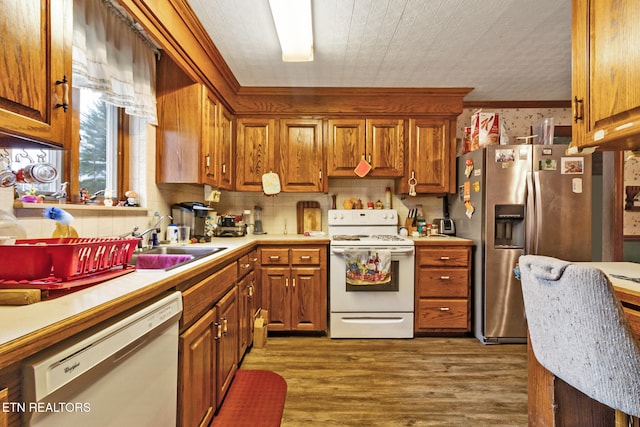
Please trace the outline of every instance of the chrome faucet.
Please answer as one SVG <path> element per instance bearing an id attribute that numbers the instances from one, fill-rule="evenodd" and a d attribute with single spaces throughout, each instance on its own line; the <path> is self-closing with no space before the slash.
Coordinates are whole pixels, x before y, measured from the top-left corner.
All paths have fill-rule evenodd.
<path id="1" fill-rule="evenodd" d="M 119 236 L 123 238 L 129 236 L 137 237 L 138 238 L 142 238 L 146 235 L 154 231 L 156 232 L 160 232 L 160 227 L 161 222 L 165 219 L 173 220 L 173 217 L 169 215 L 165 215 L 160 217 L 156 223 L 151 227 L 141 232 L 138 233 L 139 227 L 135 225 L 132 231 Z M 140 240 L 138 244 L 138 248 L 141 249 L 143 245 L 142 244 L 142 240 Z"/>
<path id="2" fill-rule="evenodd" d="M 141 238 L 153 231 L 159 232 L 160 230 L 159 226 L 163 220 L 168 218 L 169 220 L 173 220 L 173 217 L 169 215 L 164 215 L 159 218 L 159 219 L 153 226 L 141 232 L 137 232 L 138 228 L 137 225 L 132 232 L 131 235 L 135 237 Z"/>

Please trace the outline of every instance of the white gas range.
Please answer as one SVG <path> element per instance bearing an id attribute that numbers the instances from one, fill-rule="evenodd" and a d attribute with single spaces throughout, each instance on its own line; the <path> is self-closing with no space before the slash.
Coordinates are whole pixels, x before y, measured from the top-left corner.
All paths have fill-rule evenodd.
<path id="1" fill-rule="evenodd" d="M 414 244 L 412 240 L 398 235 L 398 216 L 396 210 L 328 210 L 328 229 L 331 240 L 330 249 L 330 334 L 332 338 L 412 338 L 414 326 Z"/>

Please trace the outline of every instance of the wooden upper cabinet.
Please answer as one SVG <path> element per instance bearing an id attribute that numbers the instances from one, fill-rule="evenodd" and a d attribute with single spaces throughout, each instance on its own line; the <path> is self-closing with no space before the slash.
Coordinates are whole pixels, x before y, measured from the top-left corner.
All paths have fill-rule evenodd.
<path id="1" fill-rule="evenodd" d="M 404 134 L 404 120 L 400 119 L 366 119 L 366 157 L 372 167 L 372 169 L 368 176 L 377 177 L 401 177 L 404 172 L 404 151 L 405 147 Z"/>
<path id="2" fill-rule="evenodd" d="M 622 1 L 606 0 L 573 0 L 572 51 L 572 91 L 574 123 L 573 128 L 573 141 L 579 147 L 598 146 L 602 149 L 640 149 L 640 60 L 637 53 L 637 47 L 640 43 L 640 28 L 637 23 L 640 12 L 640 2 L 629 0 Z"/>
<path id="3" fill-rule="evenodd" d="M 223 189 L 232 190 L 235 188 L 234 175 L 234 138 L 235 134 L 234 123 L 234 117 L 222 104 L 218 104 L 217 123 L 217 131 L 215 139 L 215 143 L 217 158 L 217 167 L 218 169 L 216 186 Z"/>
<path id="4" fill-rule="evenodd" d="M 202 84 L 196 83 L 188 76 L 167 56 L 163 55 L 158 63 L 157 74 L 157 91 L 158 125 L 156 133 L 157 143 L 157 155 L 156 180 L 160 183 L 179 183 L 206 184 L 231 190 L 233 165 L 231 163 L 233 159 L 232 149 L 233 137 L 232 128 L 233 120 L 220 103 Z"/>
<path id="5" fill-rule="evenodd" d="M 321 192 L 324 188 L 323 170 L 324 164 L 322 130 L 322 121 L 305 119 L 280 119 L 279 124 L 277 158 L 277 169 L 280 174 L 283 191 L 296 192 Z"/>
<path id="6" fill-rule="evenodd" d="M 327 174 L 330 176 L 353 177 L 355 176 L 354 170 L 364 153 L 365 147 L 365 119 L 333 119 L 328 121 L 327 149 Z"/>
<path id="7" fill-rule="evenodd" d="M 18 2 L 0 2 L 0 23 L 3 61 L 0 62 L 0 132 L 28 139 L 64 146 L 68 128 L 71 124 L 71 46 L 73 27 L 72 0 L 25 0 Z M 67 103 L 66 111 L 61 105 Z"/>
<path id="8" fill-rule="evenodd" d="M 235 184 L 238 191 L 262 191 L 262 175 L 271 171 L 275 171 L 274 156 L 275 130 L 275 120 L 262 118 L 241 118 L 237 119 L 236 170 Z"/>
<path id="9" fill-rule="evenodd" d="M 215 100 L 208 97 L 203 101 L 205 105 L 203 113 L 202 134 L 202 155 L 200 156 L 202 164 L 202 182 L 212 186 L 217 186 L 220 178 L 218 167 L 219 163 L 218 158 L 219 155 L 218 150 L 218 119 L 220 104 Z"/>
<path id="10" fill-rule="evenodd" d="M 401 177 L 404 172 L 404 151 L 405 147 L 404 136 L 404 119 L 332 119 L 328 121 L 327 150 L 327 175 L 334 177 L 356 177 L 354 170 L 363 157 L 371 164 L 372 169 L 367 176 L 372 177 Z"/>
<path id="11" fill-rule="evenodd" d="M 441 194 L 454 191 L 455 183 L 455 146 L 451 136 L 451 121 L 444 119 L 410 119 L 409 124 L 409 135 L 407 168 L 406 175 L 401 179 L 397 181 L 396 192 L 401 193 L 409 193 L 409 180 L 415 179 L 415 191 L 419 194 Z"/>

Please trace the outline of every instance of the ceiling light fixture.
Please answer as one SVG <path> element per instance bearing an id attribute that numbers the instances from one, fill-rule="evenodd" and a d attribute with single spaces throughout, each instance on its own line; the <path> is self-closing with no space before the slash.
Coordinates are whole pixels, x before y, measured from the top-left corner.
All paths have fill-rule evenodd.
<path id="1" fill-rule="evenodd" d="M 282 51 L 282 60 L 285 62 L 304 62 L 313 61 L 314 57 L 313 50 L 313 41 L 311 11 L 311 0 L 269 0 L 271 10 Z"/>

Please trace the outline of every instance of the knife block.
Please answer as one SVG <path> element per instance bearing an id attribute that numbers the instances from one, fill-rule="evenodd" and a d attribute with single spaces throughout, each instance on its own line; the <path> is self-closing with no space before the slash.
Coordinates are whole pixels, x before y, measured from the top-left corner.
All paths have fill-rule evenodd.
<path id="1" fill-rule="evenodd" d="M 417 227 L 412 226 L 413 222 L 413 218 L 408 217 L 405 221 L 405 227 L 407 230 L 410 237 L 413 231 L 417 231 Z"/>

